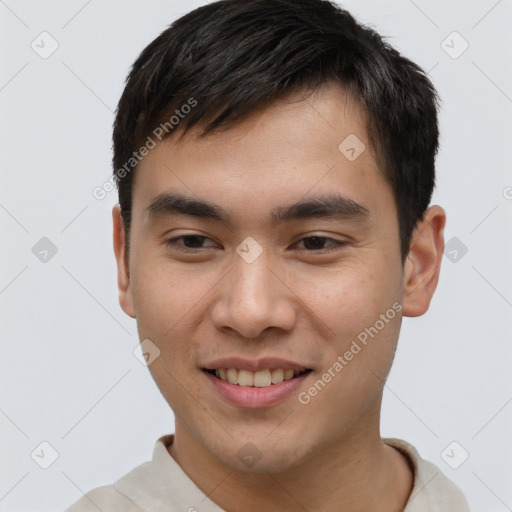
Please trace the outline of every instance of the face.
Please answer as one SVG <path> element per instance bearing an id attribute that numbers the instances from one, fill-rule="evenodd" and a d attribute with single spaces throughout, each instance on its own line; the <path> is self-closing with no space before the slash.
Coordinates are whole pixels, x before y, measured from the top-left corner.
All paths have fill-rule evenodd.
<path id="1" fill-rule="evenodd" d="M 118 254 L 121 306 L 136 319 L 141 340 L 149 339 L 161 352 L 148 368 L 184 432 L 224 465 L 247 471 L 246 451 L 259 459 L 250 471 L 280 471 L 289 469 L 351 437 L 377 429 L 383 383 L 390 369 L 400 327 L 404 287 L 395 200 L 370 148 L 360 107 L 335 85 L 325 86 L 306 99 L 299 95 L 273 105 L 239 125 L 201 140 L 192 131 L 183 140 L 171 139 L 155 147 L 139 165 L 134 181 L 129 266 L 124 269 L 120 252 L 122 233 L 118 231 Z M 117 229 L 123 230 L 116 210 Z"/>

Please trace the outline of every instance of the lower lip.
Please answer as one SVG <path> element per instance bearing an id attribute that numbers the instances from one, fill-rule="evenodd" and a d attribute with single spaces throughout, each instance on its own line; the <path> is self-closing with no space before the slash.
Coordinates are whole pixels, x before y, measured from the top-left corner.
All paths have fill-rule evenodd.
<path id="1" fill-rule="evenodd" d="M 268 407 L 276 404 L 284 400 L 296 391 L 311 372 L 307 372 L 297 377 L 275 384 L 265 387 L 245 387 L 228 383 L 205 371 L 203 372 L 213 385 L 217 392 L 227 401 L 231 404 L 241 408 L 254 409 Z"/>

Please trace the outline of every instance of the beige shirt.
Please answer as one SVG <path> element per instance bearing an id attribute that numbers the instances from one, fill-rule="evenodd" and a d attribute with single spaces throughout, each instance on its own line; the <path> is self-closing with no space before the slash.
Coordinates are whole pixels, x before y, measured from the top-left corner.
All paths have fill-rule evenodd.
<path id="1" fill-rule="evenodd" d="M 111 485 L 99 487 L 90 491 L 64 512 L 119 512 L 225 512 L 204 494 L 185 473 L 168 452 L 166 446 L 173 442 L 173 434 L 159 437 L 155 445 L 152 461 L 141 464 Z M 421 458 L 416 449 L 407 442 L 397 439 L 383 438 L 385 443 L 398 449 L 408 457 L 414 470 L 414 485 L 404 512 L 469 512 L 469 507 L 460 490 L 433 464 Z"/>

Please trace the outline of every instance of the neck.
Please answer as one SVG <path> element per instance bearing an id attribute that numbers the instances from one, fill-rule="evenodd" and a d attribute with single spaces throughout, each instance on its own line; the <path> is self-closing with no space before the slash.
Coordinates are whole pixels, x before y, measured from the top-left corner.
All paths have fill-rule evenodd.
<path id="1" fill-rule="evenodd" d="M 222 463 L 200 444 L 179 420 L 176 421 L 176 431 L 173 444 L 168 447 L 169 453 L 198 487 L 213 501 L 227 512 L 239 511 L 252 512 L 272 511 L 293 512 L 308 510 L 324 511 L 331 510 L 349 510 L 353 512 L 398 512 L 404 509 L 413 486 L 413 474 L 405 457 L 393 448 L 382 443 L 378 429 L 379 415 L 377 412 L 376 427 L 363 429 L 360 421 L 332 443 L 288 471 L 262 474 L 239 471 Z"/>

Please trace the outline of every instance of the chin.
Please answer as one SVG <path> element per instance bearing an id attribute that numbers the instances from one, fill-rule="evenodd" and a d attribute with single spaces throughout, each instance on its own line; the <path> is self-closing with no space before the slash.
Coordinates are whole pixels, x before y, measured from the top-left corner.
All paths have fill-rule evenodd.
<path id="1" fill-rule="evenodd" d="M 290 471 L 299 466 L 301 461 L 296 454 L 291 454 L 288 456 L 281 456 L 271 453 L 262 453 L 262 457 L 253 465 L 249 465 L 242 462 L 236 457 L 233 464 L 227 464 L 228 466 L 237 471 L 245 473 L 258 475 L 271 474 L 278 474 Z"/>
<path id="2" fill-rule="evenodd" d="M 288 443 L 279 442 L 279 448 L 273 446 L 265 439 L 258 441 L 236 442 L 236 445 L 242 446 L 242 448 L 233 452 L 227 450 L 214 454 L 222 463 L 236 471 L 252 474 L 277 474 L 289 471 L 300 465 L 304 460 L 305 454 L 297 452 L 297 448 L 295 444 L 290 442 L 288 437 Z"/>

